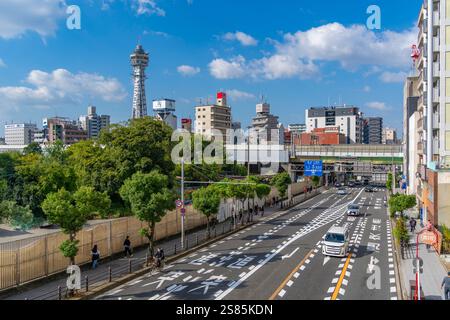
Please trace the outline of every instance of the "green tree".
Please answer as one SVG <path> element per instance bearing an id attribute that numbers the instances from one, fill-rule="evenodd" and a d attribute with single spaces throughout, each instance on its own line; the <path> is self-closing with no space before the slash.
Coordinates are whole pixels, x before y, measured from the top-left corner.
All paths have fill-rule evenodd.
<path id="1" fill-rule="evenodd" d="M 57 192 L 49 194 L 43 202 L 42 207 L 50 222 L 59 225 L 64 233 L 69 235 L 69 239 L 59 247 L 65 257 L 69 258 L 72 265 L 75 264 L 75 258 L 78 252 L 76 235 L 83 227 L 89 218 L 93 214 L 93 210 L 96 212 L 105 212 L 109 209 L 108 205 L 109 203 L 105 194 L 101 194 L 88 187 L 82 187 L 73 194 L 63 188 Z"/>
<path id="2" fill-rule="evenodd" d="M 154 252 L 155 229 L 156 223 L 161 221 L 168 211 L 175 208 L 175 197 L 170 188 L 169 178 L 155 170 L 148 173 L 136 173 L 130 179 L 126 180 L 124 184 L 120 190 L 120 194 L 125 202 L 129 205 L 133 214 L 140 220 L 147 223 L 148 227 L 141 230 L 141 234 L 149 239 L 149 255 L 153 260 Z"/>
<path id="3" fill-rule="evenodd" d="M 312 176 L 312 181 L 314 188 L 317 188 L 319 186 L 320 182 L 320 177 L 316 176 L 314 176 L 313 178 Z"/>
<path id="4" fill-rule="evenodd" d="M 409 235 L 408 230 L 406 224 L 406 219 L 403 217 L 401 217 L 397 219 L 396 220 L 395 226 L 393 232 L 394 236 L 400 244 L 407 243 L 409 240 Z"/>
<path id="5" fill-rule="evenodd" d="M 394 217 L 396 212 L 400 212 L 403 217 L 403 212 L 409 209 L 413 208 L 417 205 L 417 201 L 415 196 L 413 195 L 406 195 L 396 194 L 392 196 L 391 196 L 389 200 L 389 205 L 390 213 L 391 217 Z"/>
<path id="6" fill-rule="evenodd" d="M 271 185 L 276 187 L 278 191 L 281 198 L 285 198 L 286 197 L 286 193 L 290 184 L 292 184 L 292 181 L 288 173 L 284 172 L 280 173 L 273 177 L 271 181 Z"/>
<path id="7" fill-rule="evenodd" d="M 24 148 L 23 152 L 25 155 L 33 153 L 40 154 L 42 154 L 42 149 L 38 143 L 34 142 L 28 145 L 28 146 Z"/>
<path id="8" fill-rule="evenodd" d="M 110 132 L 102 131 L 97 141 L 84 141 L 71 146 L 68 151 L 70 163 L 75 167 L 77 176 L 77 186 L 84 185 L 94 187 L 97 191 L 107 192 L 112 202 L 112 209 L 114 213 L 122 215 L 128 213 L 126 206 L 120 194 L 120 189 L 126 180 L 131 178 L 137 172 L 148 173 L 157 170 L 168 177 L 170 189 L 174 185 L 173 173 L 175 166 L 171 159 L 171 153 L 174 143 L 171 142 L 172 129 L 163 122 L 155 120 L 150 117 L 133 120 L 125 125 L 112 125 Z"/>
<path id="9" fill-rule="evenodd" d="M 193 193 L 193 207 L 198 210 L 206 217 L 207 221 L 207 238 L 209 239 L 211 235 L 210 224 L 210 218 L 217 214 L 219 209 L 221 200 L 219 192 L 215 186 L 209 186 L 205 188 L 201 188 L 197 190 Z"/>
<path id="10" fill-rule="evenodd" d="M 13 227 L 22 230 L 27 230 L 33 226 L 34 218 L 32 213 L 29 207 L 24 207 L 17 205 L 17 203 L 13 201 L 4 201 L 0 203 L 0 220 L 6 221 L 8 223 Z"/>
<path id="11" fill-rule="evenodd" d="M 393 184 L 392 186 L 393 180 L 393 175 L 394 174 L 390 173 L 389 172 L 386 184 L 386 187 L 390 194 L 391 193 L 392 193 Z"/>

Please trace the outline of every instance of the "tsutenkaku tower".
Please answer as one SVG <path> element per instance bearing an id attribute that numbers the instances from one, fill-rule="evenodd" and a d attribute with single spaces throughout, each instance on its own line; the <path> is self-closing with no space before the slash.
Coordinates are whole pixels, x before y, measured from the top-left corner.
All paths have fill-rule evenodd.
<path id="1" fill-rule="evenodd" d="M 141 118 L 147 116 L 147 103 L 145 89 L 145 83 L 146 77 L 145 70 L 148 66 L 149 62 L 149 55 L 143 49 L 141 45 L 137 45 L 136 49 L 134 51 L 130 56 L 131 62 L 133 69 L 134 91 L 133 98 L 132 115 L 132 119 Z"/>

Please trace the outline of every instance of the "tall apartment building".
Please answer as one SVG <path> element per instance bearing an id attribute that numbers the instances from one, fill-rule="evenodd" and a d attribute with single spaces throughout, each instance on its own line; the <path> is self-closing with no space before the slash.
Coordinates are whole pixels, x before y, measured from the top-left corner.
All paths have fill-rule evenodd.
<path id="1" fill-rule="evenodd" d="M 418 155 L 417 184 L 417 195 L 420 209 L 424 220 L 430 220 L 435 225 L 450 224 L 450 168 L 450 35 L 450 0 L 425 0 L 421 7 L 418 20 L 418 48 L 421 53 L 416 62 L 418 74 L 418 82 L 417 87 L 419 99 L 417 108 L 418 112 L 417 130 L 418 136 L 417 151 Z"/>
<path id="2" fill-rule="evenodd" d="M 396 129 L 385 127 L 383 127 L 382 132 L 382 144 L 387 144 L 391 145 L 393 144 L 397 144 L 398 142 L 397 132 Z"/>
<path id="3" fill-rule="evenodd" d="M 404 125 L 403 132 L 405 133 L 403 142 L 404 150 L 404 175 L 405 175 L 408 188 L 407 193 L 411 195 L 417 193 L 417 177 L 419 158 L 417 151 L 417 145 L 419 142 L 419 137 L 417 128 L 419 124 L 424 126 L 419 123 L 418 101 L 419 99 L 417 87 L 418 87 L 418 76 L 411 76 L 406 79 L 404 87 L 403 116 L 404 114 L 403 125 Z"/>
<path id="4" fill-rule="evenodd" d="M 380 117 L 369 117 L 364 119 L 364 125 L 363 133 L 364 131 L 363 142 L 365 144 L 382 144 L 383 121 L 384 120 Z"/>
<path id="5" fill-rule="evenodd" d="M 26 123 L 19 124 L 5 124 L 5 141 L 6 145 L 28 145 L 33 142 L 33 135 L 37 128 L 36 124 Z"/>
<path id="6" fill-rule="evenodd" d="M 101 130 L 107 130 L 110 126 L 110 115 L 97 115 L 95 106 L 88 106 L 88 114 L 79 117 L 79 121 L 81 126 L 87 133 L 88 138 L 98 138 L 100 134 Z"/>
<path id="7" fill-rule="evenodd" d="M 284 128 L 278 121 L 279 117 L 275 116 L 270 113 L 270 104 L 266 103 L 262 103 L 256 105 L 256 116 L 252 120 L 252 136 L 250 140 L 251 144 L 264 145 L 275 144 L 277 145 L 284 144 Z"/>
<path id="8" fill-rule="evenodd" d="M 322 128 L 339 127 L 340 132 L 346 136 L 346 144 L 355 144 L 362 143 L 362 114 L 357 107 L 337 106 L 339 107 L 328 107 L 310 108 L 305 111 L 306 127 L 306 132 L 310 133 L 315 129 Z"/>
<path id="9" fill-rule="evenodd" d="M 59 140 L 63 142 L 63 144 L 67 145 L 71 145 L 76 143 L 80 141 L 88 139 L 88 134 L 81 126 L 77 121 L 74 121 L 67 118 L 56 117 L 52 118 L 44 119 L 44 128 L 46 127 L 48 134 L 47 141 L 50 143 L 54 143 Z"/>
<path id="10" fill-rule="evenodd" d="M 211 130 L 215 129 L 221 131 L 225 142 L 226 140 L 227 130 L 230 130 L 232 128 L 232 124 L 231 107 L 228 106 L 226 93 L 222 92 L 218 92 L 217 97 L 216 104 L 210 105 L 202 105 L 195 107 L 195 127 L 196 133 L 207 136 L 211 136 Z"/>

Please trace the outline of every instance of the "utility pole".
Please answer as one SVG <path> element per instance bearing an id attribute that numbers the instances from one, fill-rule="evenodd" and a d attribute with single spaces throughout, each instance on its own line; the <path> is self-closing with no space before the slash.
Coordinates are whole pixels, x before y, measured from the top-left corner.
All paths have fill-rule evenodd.
<path id="1" fill-rule="evenodd" d="M 182 204 L 181 209 L 181 247 L 183 250 L 185 245 L 184 242 L 185 232 L 184 228 L 185 216 L 185 208 L 184 189 L 184 156 L 181 161 L 181 200 Z"/>
<path id="2" fill-rule="evenodd" d="M 248 127 L 249 131 L 248 129 L 247 146 L 248 163 L 247 166 L 247 177 L 250 177 L 250 136 L 251 132 L 250 134 L 251 127 Z"/>

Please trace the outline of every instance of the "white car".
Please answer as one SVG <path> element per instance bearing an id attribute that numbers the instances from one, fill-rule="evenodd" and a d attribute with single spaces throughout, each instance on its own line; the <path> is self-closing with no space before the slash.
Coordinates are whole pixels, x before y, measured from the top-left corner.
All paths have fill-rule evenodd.
<path id="1" fill-rule="evenodd" d="M 323 238 L 322 247 L 322 251 L 323 255 L 327 256 L 340 257 L 346 257 L 349 251 L 349 233 L 347 228 L 338 226 L 331 227 Z"/>
<path id="2" fill-rule="evenodd" d="M 339 188 L 337 192 L 338 195 L 346 195 L 347 193 L 346 189 L 344 188 Z"/>

